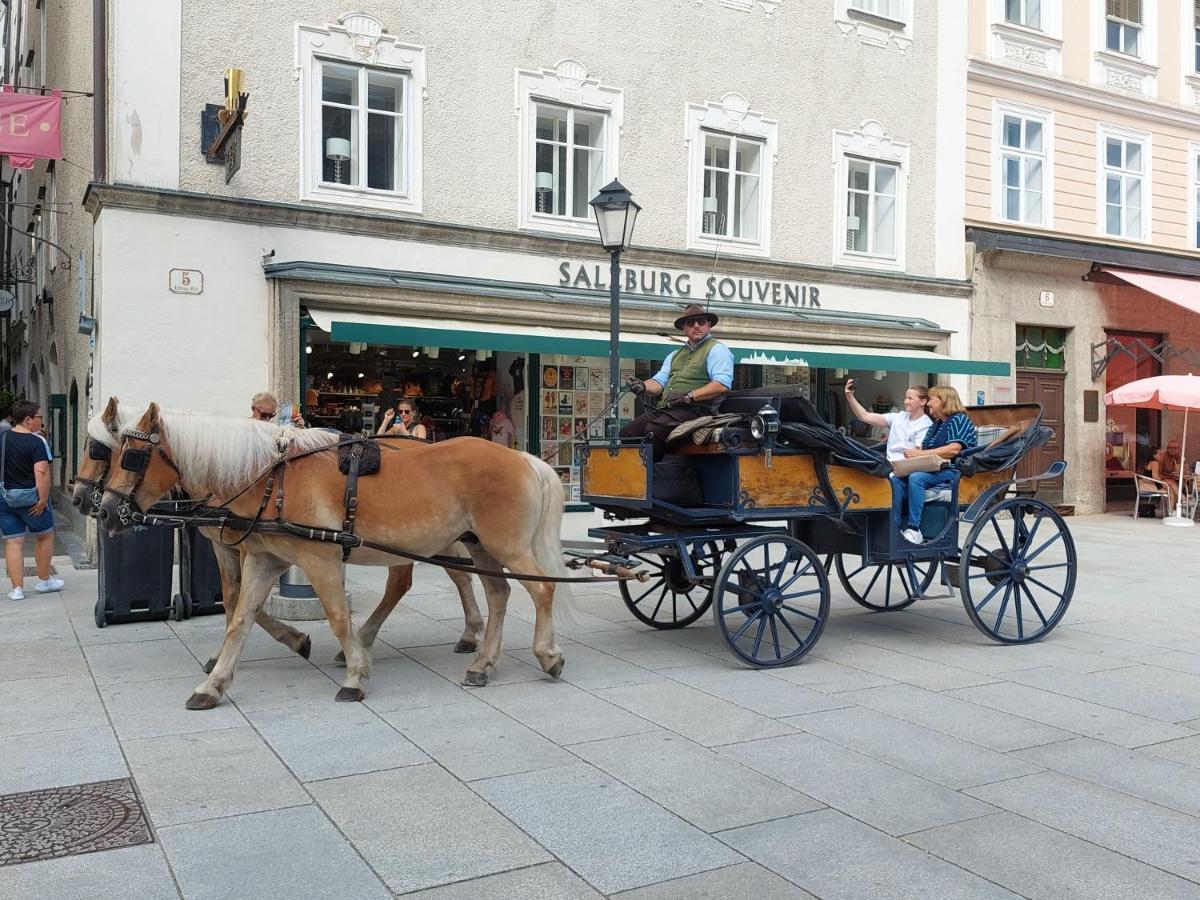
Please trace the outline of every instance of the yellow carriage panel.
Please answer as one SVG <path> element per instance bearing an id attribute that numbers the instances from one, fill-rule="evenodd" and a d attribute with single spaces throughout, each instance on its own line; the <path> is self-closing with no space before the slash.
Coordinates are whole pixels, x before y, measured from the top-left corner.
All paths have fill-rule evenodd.
<path id="1" fill-rule="evenodd" d="M 889 478 L 874 475 L 849 467 L 830 465 L 828 469 L 830 482 L 839 503 L 844 502 L 846 488 L 852 490 L 852 500 L 846 509 L 855 510 L 878 509 L 891 509 L 892 496 Z"/>
<path id="2" fill-rule="evenodd" d="M 1013 476 L 1010 470 L 992 472 L 980 472 L 970 476 L 965 476 L 960 479 L 958 490 L 958 498 L 960 506 L 965 506 L 970 504 L 987 489 L 996 484 L 1007 481 Z"/>
<path id="3" fill-rule="evenodd" d="M 583 469 L 582 492 L 587 495 L 644 501 L 648 499 L 647 488 L 648 481 L 646 467 L 639 449 L 635 447 L 618 449 L 615 456 L 610 454 L 607 448 L 596 447 L 591 449 Z"/>
<path id="4" fill-rule="evenodd" d="M 767 466 L 767 455 L 763 454 L 737 456 L 739 488 L 746 504 L 758 508 L 806 506 L 817 486 L 817 479 L 813 458 L 808 455 L 785 455 L 777 453 L 771 456 L 771 467 Z"/>

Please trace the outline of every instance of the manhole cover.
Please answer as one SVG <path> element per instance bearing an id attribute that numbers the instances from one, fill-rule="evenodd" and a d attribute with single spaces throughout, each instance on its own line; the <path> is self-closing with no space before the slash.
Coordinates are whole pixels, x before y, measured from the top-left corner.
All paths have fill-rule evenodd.
<path id="1" fill-rule="evenodd" d="M 26 578 L 37 578 L 37 570 L 35 566 L 24 566 L 24 574 Z M 50 576 L 55 576 L 58 574 L 56 568 L 52 565 L 49 572 Z"/>
<path id="2" fill-rule="evenodd" d="M 0 796 L 0 867 L 152 842 L 143 810 L 129 778 Z"/>

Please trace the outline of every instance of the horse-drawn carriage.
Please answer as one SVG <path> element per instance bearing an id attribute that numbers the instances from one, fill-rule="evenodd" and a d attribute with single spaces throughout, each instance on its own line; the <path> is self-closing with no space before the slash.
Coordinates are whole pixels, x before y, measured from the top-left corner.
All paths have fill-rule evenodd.
<path id="1" fill-rule="evenodd" d="M 604 542 L 605 552 L 597 559 L 612 569 L 647 566 L 650 580 L 621 582 L 625 604 L 638 619 L 657 628 L 680 628 L 697 620 L 711 607 L 716 628 L 734 655 L 755 667 L 793 664 L 815 645 L 829 616 L 831 570 L 854 601 L 874 611 L 895 611 L 909 606 L 937 584 L 943 598 L 958 590 L 969 618 L 986 636 L 1003 643 L 1027 643 L 1042 638 L 1058 624 L 1070 603 L 1076 576 L 1076 552 L 1066 523 L 1051 505 L 1030 495 L 1013 473 L 1021 459 L 1050 438 L 1038 405 L 985 406 L 966 410 L 981 434 L 980 446 L 959 456 L 960 480 L 926 498 L 921 545 L 905 542 L 890 519 L 892 468 L 880 450 L 867 447 L 834 430 L 795 390 L 775 388 L 729 394 L 721 406 L 723 424 L 698 429 L 705 442 L 674 445 L 663 464 L 653 465 L 648 444 L 594 442 L 581 447 L 582 497 L 615 520 L 644 520 L 591 529 L 590 535 Z M 1060 460 L 1037 479 L 1056 478 L 1066 467 Z"/>

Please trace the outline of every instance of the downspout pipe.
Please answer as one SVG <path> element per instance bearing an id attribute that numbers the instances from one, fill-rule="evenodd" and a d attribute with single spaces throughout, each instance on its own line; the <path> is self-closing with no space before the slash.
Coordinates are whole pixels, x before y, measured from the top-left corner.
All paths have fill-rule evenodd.
<path id="1" fill-rule="evenodd" d="M 96 182 L 103 183 L 107 181 L 107 0 L 93 0 L 93 177 Z"/>

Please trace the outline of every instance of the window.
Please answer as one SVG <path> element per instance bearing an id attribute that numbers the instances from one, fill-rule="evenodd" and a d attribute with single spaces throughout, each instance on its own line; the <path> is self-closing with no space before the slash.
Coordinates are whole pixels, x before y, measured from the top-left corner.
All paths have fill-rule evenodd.
<path id="1" fill-rule="evenodd" d="M 849 159 L 848 170 L 845 249 L 849 252 L 893 258 L 896 252 L 898 166 L 873 160 Z"/>
<path id="2" fill-rule="evenodd" d="M 1189 155 L 1190 160 L 1191 180 L 1190 213 L 1193 248 L 1200 249 L 1200 149 L 1194 144 Z"/>
<path id="3" fill-rule="evenodd" d="M 318 27 L 303 25 L 297 27 L 298 53 L 302 76 L 302 199 L 417 213 L 421 212 L 421 106 L 425 80 L 424 48 L 403 44 L 384 30 L 382 23 L 363 13 L 342 16 L 337 23 Z"/>
<path id="4" fill-rule="evenodd" d="M 905 201 L 909 147 L 888 137 L 879 121 L 867 120 L 854 132 L 835 132 L 835 150 L 837 154 L 836 203 L 834 262 L 849 266 L 900 270 L 904 268 L 905 222 Z"/>
<path id="5" fill-rule="evenodd" d="M 742 139 L 727 135 L 704 132 L 703 208 L 701 230 L 704 234 L 758 241 L 760 220 L 762 142 Z"/>
<path id="6" fill-rule="evenodd" d="M 589 202 L 616 174 L 623 103 L 622 93 L 590 77 L 587 68 L 577 60 L 563 59 L 553 68 L 536 71 L 516 71 L 520 144 L 519 159 L 518 224 L 523 228 L 595 238 L 595 222 Z"/>
<path id="7" fill-rule="evenodd" d="M 904 22 L 903 0 L 849 0 L 849 9 L 898 22 Z"/>
<path id="8" fill-rule="evenodd" d="M 1061 328 L 1025 325 L 1016 325 L 1016 365 L 1021 368 L 1035 368 L 1061 371 L 1065 369 L 1065 351 L 1066 329 Z"/>
<path id="9" fill-rule="evenodd" d="M 1132 56 L 1139 56 L 1139 44 L 1142 22 L 1142 0 L 1106 0 L 1106 48 L 1111 51 L 1123 53 Z"/>
<path id="10" fill-rule="evenodd" d="M 535 126 L 535 159 L 533 211 L 538 214 L 587 220 L 591 215 L 589 203 L 604 184 L 605 160 L 605 116 L 600 113 L 537 102 Z"/>
<path id="11" fill-rule="evenodd" d="M 1006 110 L 1000 111 L 999 160 L 1000 217 L 1009 221 L 1038 225 L 1046 224 L 1045 196 L 1048 185 L 1047 147 L 1049 139 L 1046 120 Z"/>
<path id="12" fill-rule="evenodd" d="M 1143 240 L 1146 224 L 1143 212 L 1147 163 L 1145 143 L 1141 140 L 1106 133 L 1102 138 L 1104 233 L 1109 235 Z"/>
<path id="13" fill-rule="evenodd" d="M 1042 31 L 1042 0 L 1005 0 L 1005 18 L 1007 22 Z"/>

